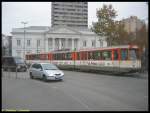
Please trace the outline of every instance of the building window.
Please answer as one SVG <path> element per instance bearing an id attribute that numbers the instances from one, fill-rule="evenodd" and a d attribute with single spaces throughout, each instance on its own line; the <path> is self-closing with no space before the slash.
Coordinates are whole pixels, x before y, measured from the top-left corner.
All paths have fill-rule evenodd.
<path id="1" fill-rule="evenodd" d="M 100 47 L 103 47 L 103 40 L 100 40 Z"/>
<path id="2" fill-rule="evenodd" d="M 92 47 L 95 47 L 95 40 L 92 40 Z"/>
<path id="3" fill-rule="evenodd" d="M 30 40 L 27 40 L 27 46 L 30 46 Z"/>
<path id="4" fill-rule="evenodd" d="M 64 49 L 65 47 L 65 39 L 62 39 L 61 42 L 61 48 Z"/>
<path id="5" fill-rule="evenodd" d="M 86 41 L 83 41 L 83 47 L 86 47 Z"/>
<path id="6" fill-rule="evenodd" d="M 59 49 L 59 39 L 55 39 L 55 49 Z"/>
<path id="7" fill-rule="evenodd" d="M 53 45 L 52 40 L 52 38 L 48 38 L 48 45 L 49 49 L 51 49 Z"/>
<path id="8" fill-rule="evenodd" d="M 17 46 L 20 46 L 21 44 L 21 40 L 17 40 Z"/>

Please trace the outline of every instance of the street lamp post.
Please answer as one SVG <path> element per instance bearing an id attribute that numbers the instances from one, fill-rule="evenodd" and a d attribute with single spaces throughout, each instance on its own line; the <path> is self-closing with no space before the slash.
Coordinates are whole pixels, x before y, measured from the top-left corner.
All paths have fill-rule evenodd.
<path id="1" fill-rule="evenodd" d="M 26 26 L 27 22 L 22 22 L 20 23 L 24 24 L 24 53 L 23 56 L 25 60 L 25 24 Z"/>

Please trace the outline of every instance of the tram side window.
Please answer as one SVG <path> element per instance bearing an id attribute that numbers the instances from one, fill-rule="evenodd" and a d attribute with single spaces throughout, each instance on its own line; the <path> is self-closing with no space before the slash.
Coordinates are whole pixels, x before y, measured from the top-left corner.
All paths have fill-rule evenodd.
<path id="1" fill-rule="evenodd" d="M 59 54 L 57 52 L 56 56 L 56 60 L 59 60 Z"/>
<path id="2" fill-rule="evenodd" d="M 88 52 L 84 51 L 86 52 L 82 52 L 82 60 L 87 60 L 87 58 Z"/>
<path id="3" fill-rule="evenodd" d="M 87 54 L 89 53 L 85 52 L 84 53 L 85 58 L 84 56 L 85 59 L 83 60 L 87 60 Z"/>
<path id="4" fill-rule="evenodd" d="M 77 52 L 77 60 L 80 60 L 80 54 L 81 53 Z"/>
<path id="5" fill-rule="evenodd" d="M 83 52 L 80 52 L 80 56 L 81 56 L 80 60 L 83 60 Z"/>
<path id="6" fill-rule="evenodd" d="M 92 60 L 93 58 L 93 52 L 88 52 L 88 60 Z"/>
<path id="7" fill-rule="evenodd" d="M 62 58 L 61 60 L 65 60 L 65 53 L 63 53 L 61 54 Z"/>
<path id="8" fill-rule="evenodd" d="M 58 52 L 56 55 L 57 55 L 57 59 L 55 60 L 60 60 L 60 56 Z"/>
<path id="9" fill-rule="evenodd" d="M 127 49 L 122 49 L 121 52 L 121 60 L 127 60 L 128 58 L 128 53 Z"/>
<path id="10" fill-rule="evenodd" d="M 111 60 L 111 51 L 103 51 L 102 54 L 102 60 Z"/>
<path id="11" fill-rule="evenodd" d="M 48 60 L 48 54 L 45 54 L 45 60 Z"/>
<path id="12" fill-rule="evenodd" d="M 60 60 L 60 56 L 58 52 L 56 55 L 57 55 L 57 60 Z"/>
<path id="13" fill-rule="evenodd" d="M 97 56 L 96 51 L 91 52 L 93 53 L 93 59 L 96 60 Z"/>
<path id="14" fill-rule="evenodd" d="M 58 59 L 58 54 L 55 54 L 55 57 L 57 61 Z"/>
<path id="15" fill-rule="evenodd" d="M 67 53 L 64 53 L 63 56 L 63 60 L 67 60 L 67 56 L 66 58 L 67 54 L 66 56 Z"/>
<path id="16" fill-rule="evenodd" d="M 137 55 L 136 50 L 132 49 L 130 50 L 129 51 L 129 59 L 132 60 L 136 60 L 137 59 Z"/>
<path id="17" fill-rule="evenodd" d="M 67 60 L 71 60 L 71 53 L 68 53 L 66 54 Z"/>
<path id="18" fill-rule="evenodd" d="M 58 60 L 58 55 L 56 54 L 54 54 L 54 60 Z"/>
<path id="19" fill-rule="evenodd" d="M 95 60 L 99 60 L 100 58 L 100 52 L 98 51 L 94 51 L 92 52 L 93 54 L 93 59 Z"/>
<path id="20" fill-rule="evenodd" d="M 35 60 L 36 60 L 36 55 L 32 55 L 32 59 Z"/>
<path id="21" fill-rule="evenodd" d="M 57 55 L 53 54 L 53 60 L 56 60 L 56 56 Z"/>
<path id="22" fill-rule="evenodd" d="M 59 60 L 62 60 L 63 59 L 63 55 L 64 54 L 60 53 L 57 55 L 59 56 Z"/>
<path id="23" fill-rule="evenodd" d="M 38 53 L 36 56 L 35 54 L 35 60 L 39 60 L 40 55 L 39 57 Z"/>
<path id="24" fill-rule="evenodd" d="M 26 60 L 28 60 L 28 55 L 26 55 Z"/>
<path id="25" fill-rule="evenodd" d="M 114 60 L 118 60 L 118 51 L 116 49 L 114 52 Z"/>
<path id="26" fill-rule="evenodd" d="M 96 60 L 100 60 L 101 58 L 101 53 L 102 52 L 98 51 L 96 53 Z"/>

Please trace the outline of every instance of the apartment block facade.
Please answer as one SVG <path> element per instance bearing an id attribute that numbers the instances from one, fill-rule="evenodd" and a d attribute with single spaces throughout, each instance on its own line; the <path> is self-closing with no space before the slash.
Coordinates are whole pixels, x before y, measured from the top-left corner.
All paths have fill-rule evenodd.
<path id="1" fill-rule="evenodd" d="M 52 19 L 51 21 L 52 27 L 59 25 L 64 25 L 70 27 L 88 27 L 88 3 L 86 2 L 52 2 L 52 10 L 51 15 Z"/>
<path id="2" fill-rule="evenodd" d="M 121 21 L 124 25 L 125 29 L 128 33 L 134 33 L 140 29 L 142 28 L 142 27 L 145 23 L 141 20 L 136 17 L 136 16 L 131 16 L 128 18 L 124 19 Z"/>

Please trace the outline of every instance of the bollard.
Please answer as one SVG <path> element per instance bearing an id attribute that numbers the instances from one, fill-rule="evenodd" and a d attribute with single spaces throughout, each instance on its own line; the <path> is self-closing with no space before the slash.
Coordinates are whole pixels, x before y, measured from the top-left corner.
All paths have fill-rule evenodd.
<path id="1" fill-rule="evenodd" d="M 16 68 L 16 80 L 17 78 L 17 66 Z"/>
<path id="2" fill-rule="evenodd" d="M 3 66 L 1 72 L 2 70 L 2 77 L 4 77 L 3 73 L 4 74 Z"/>
<path id="3" fill-rule="evenodd" d="M 10 68 L 8 68 L 8 72 L 9 74 L 8 75 L 10 79 Z"/>

